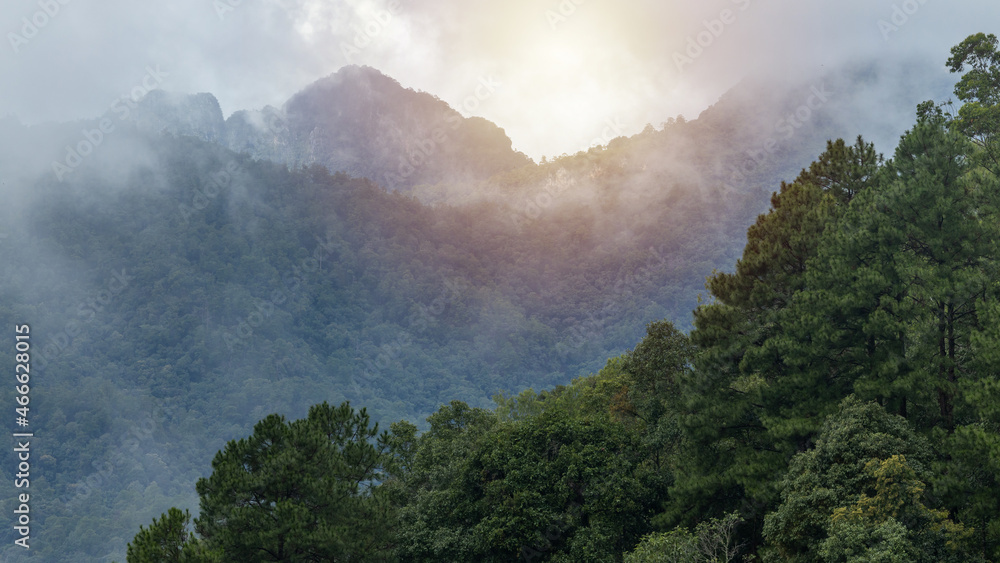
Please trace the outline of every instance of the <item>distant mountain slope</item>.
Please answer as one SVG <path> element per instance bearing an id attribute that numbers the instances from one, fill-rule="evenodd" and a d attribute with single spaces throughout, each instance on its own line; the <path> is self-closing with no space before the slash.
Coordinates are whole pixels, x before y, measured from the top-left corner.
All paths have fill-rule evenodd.
<path id="1" fill-rule="evenodd" d="M 526 225 L 512 225 L 502 204 L 430 207 L 413 198 L 319 166 L 289 171 L 284 165 L 258 161 L 190 136 L 162 135 L 123 130 L 102 143 L 100 155 L 86 160 L 60 183 L 50 173 L 33 183 L 0 248 L 0 321 L 31 324 L 36 347 L 34 370 L 38 428 L 47 434 L 46 455 L 53 459 L 40 488 L 39 531 L 62 542 L 37 551 L 42 561 L 94 561 L 125 544 L 128 534 L 170 505 L 191 506 L 191 483 L 208 471 L 207 461 L 227 440 L 248 434 L 254 423 L 272 411 L 299 418 L 313 402 L 350 400 L 385 424 L 403 417 L 418 422 L 448 399 L 486 406 L 492 393 L 554 386 L 593 370 L 637 341 L 646 322 L 667 317 L 683 324 L 706 273 L 731 261 L 732 244 L 706 218 L 710 206 L 692 202 L 662 211 L 666 220 L 630 229 L 627 236 L 607 240 L 596 227 L 600 218 L 584 208 L 563 210 Z M 735 225 L 749 217 L 727 217 Z"/>
<path id="2" fill-rule="evenodd" d="M 770 193 L 777 190 L 781 181 L 790 181 L 825 149 L 827 140 L 843 138 L 851 142 L 861 133 L 881 152 L 891 153 L 901 133 L 911 123 L 917 103 L 930 99 L 947 100 L 951 87 L 950 77 L 939 66 L 918 60 L 864 62 L 830 69 L 811 76 L 748 76 L 693 120 L 670 120 L 657 126 L 648 125 L 642 133 L 612 139 L 603 147 L 596 147 L 541 164 L 504 173 L 476 185 L 439 184 L 418 186 L 414 192 L 422 201 L 456 203 L 478 201 L 503 201 L 527 214 L 583 203 L 604 208 L 610 200 L 629 206 L 630 223 L 645 215 L 649 203 L 675 189 L 698 193 L 701 198 L 719 201 L 751 197 L 744 203 L 761 212 L 767 208 Z"/>

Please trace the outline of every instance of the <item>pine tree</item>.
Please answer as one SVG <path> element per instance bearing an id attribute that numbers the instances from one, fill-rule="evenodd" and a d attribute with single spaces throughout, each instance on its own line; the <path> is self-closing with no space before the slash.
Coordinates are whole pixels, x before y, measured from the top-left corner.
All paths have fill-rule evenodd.
<path id="1" fill-rule="evenodd" d="M 859 137 L 852 147 L 840 140 L 828 143 L 827 150 L 791 184 L 782 184 L 780 191 L 772 196 L 772 209 L 748 230 L 746 247 L 734 273 L 716 273 L 707 280 L 714 301 L 696 308 L 692 342 L 699 348 L 693 375 L 685 384 L 687 449 L 672 493 L 677 499 L 662 521 L 663 525 L 695 524 L 697 519 L 738 509 L 759 527 L 763 508 L 776 499 L 774 480 L 794 452 L 805 448 L 818 423 L 813 422 L 804 430 L 776 432 L 784 408 L 770 388 L 777 388 L 788 375 L 782 356 L 764 344 L 786 331 L 781 313 L 806 283 L 807 264 L 816 255 L 824 232 L 833 225 L 850 201 L 876 181 L 882 161 L 872 146 Z M 835 405 L 842 394 L 821 400 Z"/>
<path id="2" fill-rule="evenodd" d="M 884 186 L 864 192 L 854 199 L 835 230 L 828 231 L 816 260 L 811 264 L 806 288 L 782 314 L 786 330 L 766 345 L 787 361 L 791 376 L 774 389 L 774 401 L 795 401 L 796 405 L 784 414 L 786 424 L 824 414 L 823 405 L 809 396 L 850 393 L 882 403 L 926 428 L 937 425 L 952 430 L 956 424 L 955 399 L 959 379 L 970 376 L 969 349 L 971 333 L 978 325 L 977 311 L 985 299 L 994 243 L 986 220 L 982 179 L 971 170 L 968 157 L 972 149 L 967 140 L 947 131 L 944 117 L 930 105 L 922 105 L 919 123 L 902 138 L 894 159 L 886 167 Z"/>
<path id="3" fill-rule="evenodd" d="M 390 437 L 386 432 L 378 437 L 378 425 L 371 426 L 365 409 L 355 412 L 347 402 L 335 408 L 324 403 L 311 407 L 307 418 L 287 423 L 280 415 L 270 415 L 258 423 L 249 438 L 229 442 L 214 458 L 212 476 L 198 481 L 197 489 L 201 499 L 201 515 L 196 521 L 197 530 L 213 549 L 219 550 L 226 560 L 253 562 L 276 561 L 361 561 L 380 560 L 388 546 L 388 529 L 391 522 L 390 507 L 378 484 L 387 477 L 386 470 L 392 463 L 389 450 Z"/>
<path id="4" fill-rule="evenodd" d="M 170 508 L 167 513 L 154 520 L 148 529 L 142 527 L 127 548 L 126 563 L 209 563 L 219 560 L 216 554 L 207 553 L 203 545 L 188 529 L 190 518 L 190 511 L 181 512 L 178 508 Z"/>

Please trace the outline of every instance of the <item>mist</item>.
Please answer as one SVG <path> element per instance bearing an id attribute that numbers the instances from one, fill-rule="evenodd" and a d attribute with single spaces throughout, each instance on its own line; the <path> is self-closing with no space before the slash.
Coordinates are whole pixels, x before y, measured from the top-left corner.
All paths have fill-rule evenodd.
<path id="1" fill-rule="evenodd" d="M 608 120 L 617 120 L 627 136 L 681 114 L 691 120 L 749 74 L 798 76 L 873 58 L 897 65 L 914 56 L 938 65 L 911 78 L 917 84 L 935 81 L 950 47 L 1000 15 L 1000 7 L 987 1 L 948 3 L 926 0 L 822 3 L 764 2 L 757 0 L 718 0 L 702 3 L 637 1 L 613 3 L 590 1 L 439 2 L 274 0 L 251 2 L 182 0 L 168 5 L 143 5 L 113 0 L 99 6 L 80 2 L 53 3 L 49 17 L 36 1 L 11 4 L 0 13 L 0 29 L 7 31 L 6 53 L 0 60 L 0 73 L 7 85 L 0 94 L 0 108 L 30 124 L 99 116 L 141 82 L 149 65 L 161 69 L 164 89 L 185 93 L 212 92 L 218 99 L 226 116 L 238 110 L 278 106 L 308 84 L 349 64 L 371 65 L 412 88 L 434 93 L 465 115 L 480 115 L 504 127 L 518 149 L 535 159 L 583 150 L 600 138 Z M 487 99 L 476 98 L 476 88 L 484 77 L 501 85 Z"/>

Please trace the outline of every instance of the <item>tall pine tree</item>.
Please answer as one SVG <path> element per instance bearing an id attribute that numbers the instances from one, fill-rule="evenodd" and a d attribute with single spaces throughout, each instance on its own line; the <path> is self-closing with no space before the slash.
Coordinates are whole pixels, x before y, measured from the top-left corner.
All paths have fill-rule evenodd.
<path id="1" fill-rule="evenodd" d="M 736 508 L 755 522 L 758 536 L 764 510 L 776 500 L 775 477 L 781 473 L 790 455 L 806 446 L 805 439 L 776 441 L 768 422 L 782 405 L 766 404 L 770 388 L 787 375 L 783 359 L 764 344 L 785 330 L 781 313 L 805 285 L 807 264 L 816 255 L 821 238 L 851 200 L 876 180 L 882 160 L 872 146 L 859 137 L 853 146 L 841 140 L 828 143 L 827 150 L 791 184 L 782 184 L 780 191 L 772 196 L 772 209 L 748 229 L 746 248 L 733 273 L 715 273 L 707 282 L 713 301 L 697 308 L 691 341 L 699 347 L 694 373 L 684 385 L 688 411 L 685 421 L 688 449 L 679 468 L 672 511 L 668 511 L 663 523 L 690 524 L 703 517 L 720 516 Z"/>

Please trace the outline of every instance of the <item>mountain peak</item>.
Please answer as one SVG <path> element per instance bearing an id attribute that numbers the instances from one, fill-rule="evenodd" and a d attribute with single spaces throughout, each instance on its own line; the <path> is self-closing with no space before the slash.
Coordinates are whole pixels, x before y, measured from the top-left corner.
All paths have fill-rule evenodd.
<path id="1" fill-rule="evenodd" d="M 402 91 L 407 90 L 396 80 L 386 75 L 377 69 L 369 66 L 348 65 L 340 68 L 335 72 L 314 82 L 293 97 L 312 91 L 322 91 L 341 88 L 366 89 L 364 90 L 377 89 L 386 91 L 397 90 Z"/>
<path id="2" fill-rule="evenodd" d="M 513 150 L 511 141 L 500 127 L 482 118 L 465 118 L 445 102 L 430 94 L 403 87 L 398 81 L 369 66 L 350 65 L 312 83 L 291 97 L 279 111 L 236 112 L 227 123 L 229 148 L 256 156 L 295 165 L 321 164 L 332 170 L 369 178 L 392 190 L 407 190 L 419 184 L 475 183 L 531 162 L 526 156 Z"/>
<path id="3" fill-rule="evenodd" d="M 222 142 L 225 132 L 225 123 L 219 103 L 215 96 L 209 93 L 185 94 L 156 89 L 149 92 L 139 101 L 132 116 L 139 129 L 156 132 L 167 131 L 176 135 L 189 135 L 213 142 Z"/>

